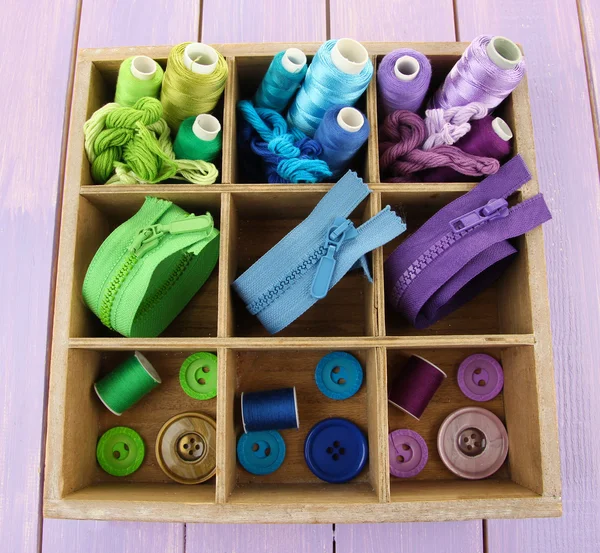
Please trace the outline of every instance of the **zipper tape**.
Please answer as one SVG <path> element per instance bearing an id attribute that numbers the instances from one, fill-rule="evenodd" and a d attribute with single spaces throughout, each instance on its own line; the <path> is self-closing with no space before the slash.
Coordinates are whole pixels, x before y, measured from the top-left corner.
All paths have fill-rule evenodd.
<path id="1" fill-rule="evenodd" d="M 138 212 L 109 235 L 97 251 L 87 271 L 82 291 L 85 302 L 107 327 L 127 337 L 157 337 L 173 320 L 197 292 L 211 274 L 217 262 L 219 250 L 219 233 L 210 214 L 195 216 L 168 201 L 148 197 Z"/>
<path id="2" fill-rule="evenodd" d="M 299 317 L 325 295 L 349 271 L 355 267 L 368 268 L 364 257 L 367 253 L 400 235 L 406 227 L 402 219 L 387 207 L 356 229 L 348 218 L 352 212 L 369 193 L 369 189 L 355 173 L 348 172 L 321 200 L 309 216 L 263 256 L 233 283 L 233 287 L 246 304 L 248 310 L 257 317 L 271 334 L 277 333 Z"/>
<path id="3" fill-rule="evenodd" d="M 508 240 L 518 237 L 550 219 L 551 215 L 541 193 L 509 209 L 506 198 L 531 178 L 522 157 L 516 156 L 494 175 L 486 178 L 472 191 L 441 209 L 392 253 L 384 264 L 386 293 L 389 303 L 418 329 L 426 328 L 464 304 L 490 285 L 502 274 L 518 251 Z"/>

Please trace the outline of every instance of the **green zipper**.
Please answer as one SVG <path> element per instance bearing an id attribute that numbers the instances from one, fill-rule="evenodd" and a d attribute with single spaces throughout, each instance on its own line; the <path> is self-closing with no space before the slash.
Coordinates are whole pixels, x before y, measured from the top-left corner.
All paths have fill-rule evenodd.
<path id="1" fill-rule="evenodd" d="M 84 280 L 83 295 L 85 302 L 107 327 L 129 337 L 138 328 L 149 328 L 148 332 L 153 333 L 166 327 L 197 291 L 212 272 L 218 256 L 218 233 L 210 214 L 198 216 L 191 215 L 170 202 L 149 197 L 137 214 L 115 230 L 104 242 L 94 257 Z M 150 314 L 159 319 L 146 326 L 142 321 Z M 156 308 L 172 291 L 173 295 L 164 307 Z M 196 278 L 181 279 L 189 268 Z"/>

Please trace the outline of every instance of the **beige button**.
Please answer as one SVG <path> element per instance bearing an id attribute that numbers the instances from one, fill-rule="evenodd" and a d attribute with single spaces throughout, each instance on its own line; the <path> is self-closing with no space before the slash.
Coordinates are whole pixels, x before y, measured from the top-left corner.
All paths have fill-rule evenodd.
<path id="1" fill-rule="evenodd" d="M 216 423 L 212 418 L 201 413 L 189 412 L 177 415 L 166 422 L 158 433 L 155 450 L 159 465 L 168 477 L 177 482 L 184 484 L 198 484 L 211 478 L 216 473 Z"/>

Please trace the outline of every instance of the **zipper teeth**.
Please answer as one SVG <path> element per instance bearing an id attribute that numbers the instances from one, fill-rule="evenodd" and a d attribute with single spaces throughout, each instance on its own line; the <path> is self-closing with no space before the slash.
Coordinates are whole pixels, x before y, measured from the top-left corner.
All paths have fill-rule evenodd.
<path id="1" fill-rule="evenodd" d="M 327 248 L 323 245 L 321 245 L 301 263 L 276 284 L 269 288 L 266 292 L 262 294 L 254 301 L 246 307 L 251 314 L 255 315 L 270 305 L 298 279 L 304 274 L 327 253 Z"/>
<path id="2" fill-rule="evenodd" d="M 482 226 L 488 221 L 479 224 L 465 231 L 457 232 L 451 231 L 445 235 L 431 246 L 406 269 L 395 285 L 392 293 L 395 304 L 397 303 L 408 287 L 417 276 L 421 272 L 434 260 L 448 249 L 455 243 L 463 237 Z"/>
<path id="3" fill-rule="evenodd" d="M 102 299 L 99 310 L 99 317 L 103 324 L 112 330 L 114 330 L 111 324 L 111 315 L 113 303 L 120 288 L 131 271 L 139 259 L 135 254 L 130 254 L 124 261 L 116 275 L 112 279 L 105 292 Z"/>
<path id="4" fill-rule="evenodd" d="M 154 294 L 154 295 L 142 304 L 136 316 L 141 317 L 148 313 L 154 305 L 160 301 L 178 281 L 187 269 L 191 261 L 195 256 L 189 253 L 180 260 L 173 270 L 173 271 L 167 279 Z"/>

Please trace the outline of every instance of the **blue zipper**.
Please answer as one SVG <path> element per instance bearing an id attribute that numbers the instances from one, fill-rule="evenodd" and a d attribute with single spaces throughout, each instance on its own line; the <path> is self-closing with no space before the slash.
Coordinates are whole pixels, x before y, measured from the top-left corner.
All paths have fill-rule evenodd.
<path id="1" fill-rule="evenodd" d="M 406 227 L 403 221 L 388 207 L 358 228 L 348 218 L 352 212 L 371 191 L 355 173 L 349 172 L 322 198 L 311 214 L 234 282 L 233 287 L 245 302 L 249 312 L 257 316 L 270 333 L 275 333 L 284 328 L 322 298 L 350 270 L 356 265 L 367 267 L 364 257 L 367 253 L 391 240 L 402 233 Z"/>

